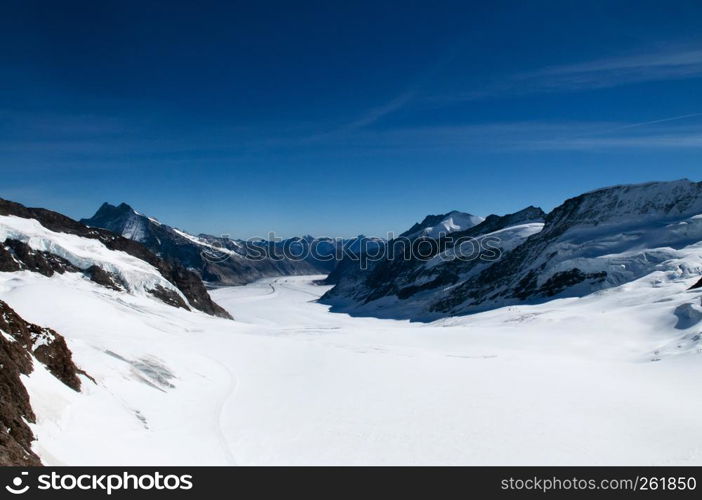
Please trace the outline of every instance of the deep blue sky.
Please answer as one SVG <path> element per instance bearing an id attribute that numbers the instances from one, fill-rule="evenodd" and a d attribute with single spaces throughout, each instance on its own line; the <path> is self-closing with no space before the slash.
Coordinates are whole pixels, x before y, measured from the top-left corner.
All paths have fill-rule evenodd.
<path id="1" fill-rule="evenodd" d="M 459 209 L 481 215 L 512 212 L 532 203 L 549 210 L 566 198 L 603 185 L 702 176 L 702 3 L 698 1 L 406 2 L 297 2 L 57 1 L 5 0 L 0 9 L 0 196 L 61 211 L 76 218 L 91 215 L 102 201 L 131 203 L 136 209 L 190 231 L 251 237 L 274 231 L 284 236 L 306 233 L 333 236 L 400 232 L 427 214 Z"/>

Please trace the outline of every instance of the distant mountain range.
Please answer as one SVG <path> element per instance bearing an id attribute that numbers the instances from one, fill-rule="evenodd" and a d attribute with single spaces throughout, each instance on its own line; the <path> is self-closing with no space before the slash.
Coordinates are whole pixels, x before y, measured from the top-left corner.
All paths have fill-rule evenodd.
<path id="1" fill-rule="evenodd" d="M 427 320 L 495 308 L 512 304 L 540 302 L 560 297 L 579 296 L 634 280 L 664 266 L 687 246 L 702 241 L 702 184 L 683 180 L 604 188 L 568 200 L 547 214 L 533 205 L 513 214 L 482 217 L 457 211 L 428 216 L 390 242 L 362 237 L 343 241 L 308 236 L 277 242 L 237 240 L 201 234 L 196 236 L 166 225 L 123 204 L 116 206 L 105 203 L 92 218 L 80 221 L 88 226 L 104 228 L 139 242 L 161 258 L 183 265 L 213 285 L 241 285 L 264 277 L 328 273 L 325 283 L 335 286 L 321 298 L 335 310 L 360 315 Z M 302 259 L 290 258 L 289 251 L 312 246 L 317 250 L 316 255 Z M 397 253 L 399 242 L 409 242 L 409 256 Z"/>
<path id="2" fill-rule="evenodd" d="M 87 226 L 103 228 L 140 243 L 162 258 L 179 263 L 196 273 L 206 282 L 217 285 L 241 285 L 266 277 L 294 275 L 326 274 L 335 268 L 341 249 L 357 249 L 362 245 L 371 245 L 380 241 L 362 236 L 347 240 L 307 236 L 279 241 L 247 241 L 202 234 L 196 236 L 170 226 L 138 212 L 125 203 L 115 206 L 105 202 L 91 218 L 80 221 Z"/>
<path id="3" fill-rule="evenodd" d="M 602 188 L 565 201 L 548 214 L 533 205 L 509 215 L 491 215 L 485 218 L 458 211 L 428 216 L 390 242 L 361 236 L 347 241 L 307 236 L 280 241 L 247 241 L 201 234 L 192 235 L 136 211 L 125 203 L 116 206 L 104 203 L 90 219 L 60 223 L 61 229 L 104 240 L 114 247 L 128 247 L 138 255 L 146 250 L 155 264 L 174 284 L 191 272 L 200 287 L 200 280 L 216 286 L 247 284 L 260 278 L 293 275 L 327 274 L 326 283 L 335 286 L 321 298 L 335 310 L 361 315 L 429 320 L 440 317 L 465 314 L 512 304 L 539 302 L 561 297 L 580 296 L 631 281 L 658 269 L 702 239 L 702 183 L 684 180 Z M 8 209 L 12 202 L 4 202 L 5 212 L 31 211 L 23 215 L 54 224 L 62 216 L 38 209 Z M 98 269 L 80 271 L 95 280 L 120 286 L 118 281 Z M 5 244 L 16 255 L 24 255 L 20 241 Z M 694 266 L 680 271 L 694 275 L 699 270 Z M 54 260 L 38 267 L 64 266 Z M 409 255 L 396 252 L 401 241 Z M 214 313 L 215 306 L 199 306 Z M 139 243 L 133 249 L 126 241 Z M 112 232 L 89 230 L 86 226 Z"/>

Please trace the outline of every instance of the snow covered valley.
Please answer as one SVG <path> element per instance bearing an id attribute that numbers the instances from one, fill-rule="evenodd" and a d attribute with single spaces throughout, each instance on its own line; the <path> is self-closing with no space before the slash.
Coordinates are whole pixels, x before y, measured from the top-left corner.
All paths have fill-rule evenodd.
<path id="1" fill-rule="evenodd" d="M 46 465 L 367 464 L 589 464 L 702 464 L 700 329 L 702 290 L 687 290 L 697 279 L 670 271 L 658 271 L 629 283 L 578 298 L 565 298 L 538 305 L 520 305 L 427 323 L 356 317 L 332 312 L 315 300 L 331 287 L 313 284 L 322 276 L 288 277 L 262 280 L 247 286 L 212 290 L 212 298 L 234 316 L 235 322 L 170 306 L 145 295 L 124 293 L 102 287 L 73 272 L 49 277 L 28 271 L 0 273 L 0 297 L 28 321 L 55 329 L 66 338 L 76 364 L 95 379 L 95 384 L 82 375 L 82 392 L 76 392 L 57 381 L 37 362 L 34 372 L 24 378 L 36 416 L 34 449 Z"/>

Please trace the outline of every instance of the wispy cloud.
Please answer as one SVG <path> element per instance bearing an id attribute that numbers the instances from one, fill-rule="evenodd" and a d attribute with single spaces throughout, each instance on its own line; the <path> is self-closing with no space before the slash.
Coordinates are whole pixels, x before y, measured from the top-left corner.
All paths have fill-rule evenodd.
<path id="1" fill-rule="evenodd" d="M 702 78 L 702 47 L 679 46 L 675 47 L 670 46 L 654 50 L 642 51 L 611 57 L 607 57 L 570 64 L 558 65 L 508 75 L 483 87 L 449 95 L 432 97 L 436 101 L 465 101 L 504 96 L 551 92 L 569 92 L 600 89 L 647 82 L 696 78 Z"/>
<path id="2" fill-rule="evenodd" d="M 702 48 L 673 49 L 668 48 L 654 52 L 638 53 L 625 56 L 604 58 L 581 63 L 548 67 L 534 72 L 515 75 L 515 80 L 529 81 L 547 88 L 560 88 L 571 89 L 608 87 L 641 82 L 686 78 L 702 76 Z"/>
<path id="3" fill-rule="evenodd" d="M 534 141 L 527 145 L 533 150 L 576 151 L 585 151 L 630 150 L 634 149 L 653 150 L 657 149 L 676 150 L 702 149 L 702 130 L 685 134 L 649 134 L 638 136 L 610 137 L 548 139 L 539 141 Z"/>
<path id="4" fill-rule="evenodd" d="M 612 129 L 604 130 L 600 133 L 610 133 L 628 129 L 644 127 L 652 125 L 657 125 L 662 123 L 666 123 L 694 118 L 702 116 L 702 113 L 687 113 L 689 114 L 675 116 L 640 122 L 623 125 L 617 127 Z"/>
<path id="5" fill-rule="evenodd" d="M 638 122 L 614 125 L 582 133 L 570 133 L 566 130 L 562 133 L 550 138 L 532 140 L 525 145 L 530 149 L 551 150 L 579 150 L 652 149 L 695 149 L 702 148 L 702 125 L 693 119 L 702 117 L 702 113 L 691 113 L 687 114 Z M 689 123 L 671 125 L 672 122 L 685 122 Z"/>
<path id="6" fill-rule="evenodd" d="M 463 45 L 463 41 L 455 41 L 454 43 L 445 47 L 443 52 L 432 63 L 409 82 L 402 92 L 395 97 L 380 105 L 362 111 L 360 115 L 344 123 L 331 125 L 327 131 L 316 133 L 302 140 L 315 141 L 341 135 L 346 135 L 370 126 L 384 118 L 403 109 L 420 96 L 425 86 L 438 72 L 456 58 Z"/>
<path id="7" fill-rule="evenodd" d="M 410 89 L 388 102 L 378 107 L 370 109 L 361 117 L 339 128 L 338 131 L 350 131 L 362 128 L 372 124 L 384 117 L 393 113 L 399 110 L 409 103 L 417 94 L 417 89 Z"/>
<path id="8" fill-rule="evenodd" d="M 327 130 L 320 132 L 316 132 L 300 139 L 297 141 L 306 143 L 311 142 L 317 142 L 335 137 L 349 134 L 369 126 L 387 116 L 405 107 L 417 94 L 417 89 L 413 87 L 387 102 L 379 106 L 368 109 L 358 117 L 346 123 L 330 125 Z"/>
<path id="9" fill-rule="evenodd" d="M 347 147 L 380 153 L 424 151 L 496 153 L 501 152 L 531 151 L 595 151 L 632 150 L 679 150 L 702 149 L 702 112 L 637 122 L 596 122 L 532 121 L 487 123 L 453 126 L 432 126 L 386 129 L 381 131 L 359 130 L 347 136 L 334 138 L 333 147 L 343 150 Z"/>

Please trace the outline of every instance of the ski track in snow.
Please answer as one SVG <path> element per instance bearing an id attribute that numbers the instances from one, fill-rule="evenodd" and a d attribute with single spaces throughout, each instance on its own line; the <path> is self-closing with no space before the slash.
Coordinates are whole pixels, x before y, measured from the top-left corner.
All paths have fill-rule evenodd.
<path id="1" fill-rule="evenodd" d="M 234 399 L 239 386 L 239 378 L 225 365 L 216 360 L 212 359 L 212 362 L 216 363 L 224 369 L 228 373 L 229 379 L 229 386 L 224 397 L 222 398 L 216 417 L 216 426 L 222 448 L 227 458 L 227 465 L 238 465 L 237 461 L 224 431 L 223 418 L 224 418 L 226 406 Z"/>

